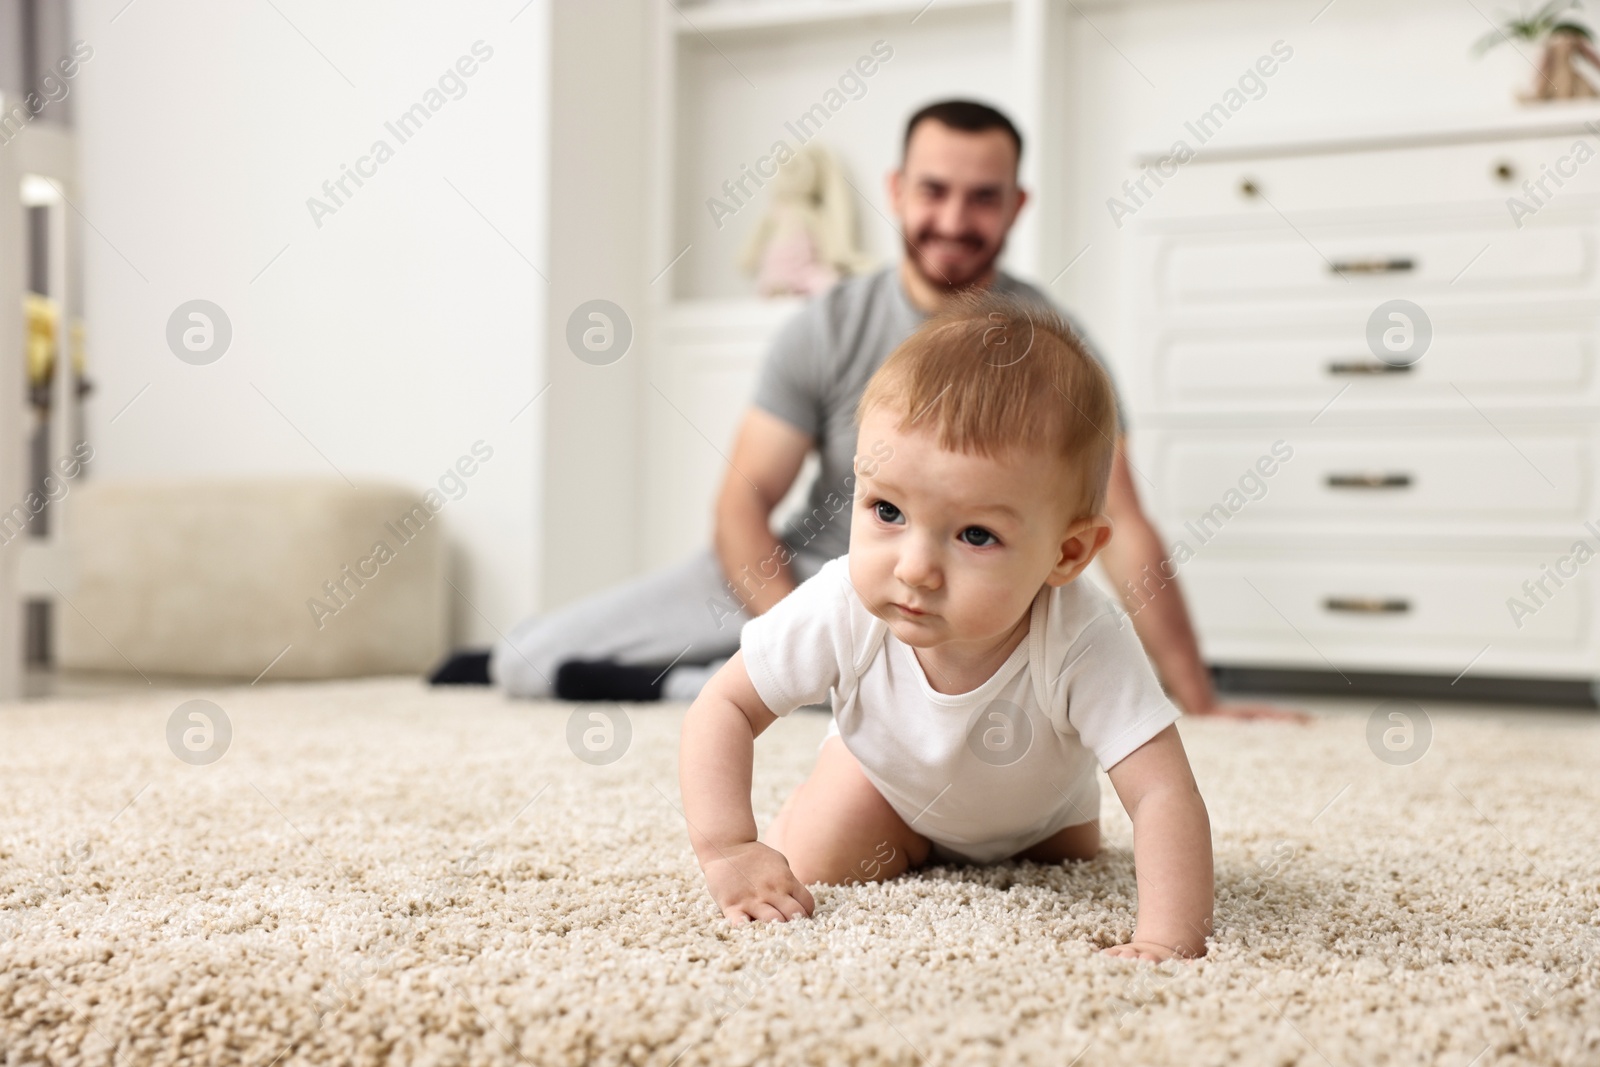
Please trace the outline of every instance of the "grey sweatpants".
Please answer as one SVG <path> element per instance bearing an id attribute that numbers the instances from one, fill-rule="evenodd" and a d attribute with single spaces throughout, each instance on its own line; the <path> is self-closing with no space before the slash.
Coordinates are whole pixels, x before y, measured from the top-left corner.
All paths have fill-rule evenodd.
<path id="1" fill-rule="evenodd" d="M 739 647 L 739 630 L 751 617 L 729 587 L 714 551 L 707 548 L 672 566 L 661 569 L 516 625 L 491 653 L 490 679 L 511 696 L 531 698 L 552 698 L 556 668 L 565 660 L 614 660 L 626 664 L 674 664 L 663 680 L 663 699 L 691 701 L 714 673 Z M 813 576 L 831 557 L 797 551 L 787 566 L 797 584 Z"/>

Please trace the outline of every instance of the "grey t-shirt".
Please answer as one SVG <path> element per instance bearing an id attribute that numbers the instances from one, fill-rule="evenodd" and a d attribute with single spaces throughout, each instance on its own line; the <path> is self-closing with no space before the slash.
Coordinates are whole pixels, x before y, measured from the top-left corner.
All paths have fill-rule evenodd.
<path id="1" fill-rule="evenodd" d="M 813 438 L 820 457 L 820 470 L 808 493 L 806 506 L 786 523 L 779 535 L 794 549 L 833 558 L 847 553 L 857 438 L 855 409 L 869 379 L 892 351 L 929 317 L 905 293 L 896 264 L 874 273 L 848 278 L 807 303 L 777 334 L 760 373 L 754 396 L 755 405 L 789 422 Z M 997 270 L 993 290 L 1037 302 L 1060 312 L 1108 374 L 1111 370 L 1077 323 L 1036 287 Z M 1118 423 L 1126 432 L 1126 415 L 1118 395 Z"/>

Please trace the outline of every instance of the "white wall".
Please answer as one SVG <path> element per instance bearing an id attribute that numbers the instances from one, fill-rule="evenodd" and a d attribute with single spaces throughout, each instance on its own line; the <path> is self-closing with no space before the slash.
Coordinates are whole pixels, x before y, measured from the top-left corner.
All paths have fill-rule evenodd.
<path id="1" fill-rule="evenodd" d="M 486 2 L 208 3 L 197 0 L 75 0 L 75 35 L 95 48 L 77 83 L 91 374 L 98 388 L 88 410 L 98 478 L 307 474 L 427 488 L 480 438 L 495 454 L 442 514 L 459 560 L 456 582 L 477 610 L 453 596 L 457 638 L 483 644 L 538 604 L 537 545 L 544 401 L 510 421 L 545 381 L 547 135 L 550 15 L 547 0 Z M 193 297 L 215 301 L 233 320 L 233 346 L 209 367 L 184 364 L 169 351 L 163 335 L 172 310 Z M 494 53 L 406 144 L 385 129 L 481 39 Z M 395 154 L 318 228 L 305 202 L 383 137 Z"/>

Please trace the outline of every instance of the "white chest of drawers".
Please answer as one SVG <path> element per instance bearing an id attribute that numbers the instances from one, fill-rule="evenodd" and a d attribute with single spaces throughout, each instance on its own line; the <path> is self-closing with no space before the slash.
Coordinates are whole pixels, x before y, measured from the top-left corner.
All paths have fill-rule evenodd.
<path id="1" fill-rule="evenodd" d="M 1160 168 L 1154 155 L 1138 162 L 1152 172 L 1122 229 L 1128 241 L 1129 340 L 1122 373 L 1136 414 L 1132 438 L 1136 485 L 1172 553 L 1208 662 L 1228 666 L 1587 681 L 1600 688 L 1600 365 L 1600 110 L 1559 109 L 1478 125 L 1260 144 Z"/>

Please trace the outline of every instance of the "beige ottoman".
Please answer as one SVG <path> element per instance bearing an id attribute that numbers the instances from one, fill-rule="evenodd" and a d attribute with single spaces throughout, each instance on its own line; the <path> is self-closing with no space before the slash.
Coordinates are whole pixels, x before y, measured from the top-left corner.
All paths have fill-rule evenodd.
<path id="1" fill-rule="evenodd" d="M 58 606 L 59 665 L 65 669 L 253 680 L 270 666 L 269 681 L 426 672 L 444 653 L 447 639 L 446 556 L 441 513 L 432 512 L 420 493 L 396 487 L 352 489 L 341 481 L 315 480 L 87 483 L 73 491 L 66 532 L 72 571 Z"/>

